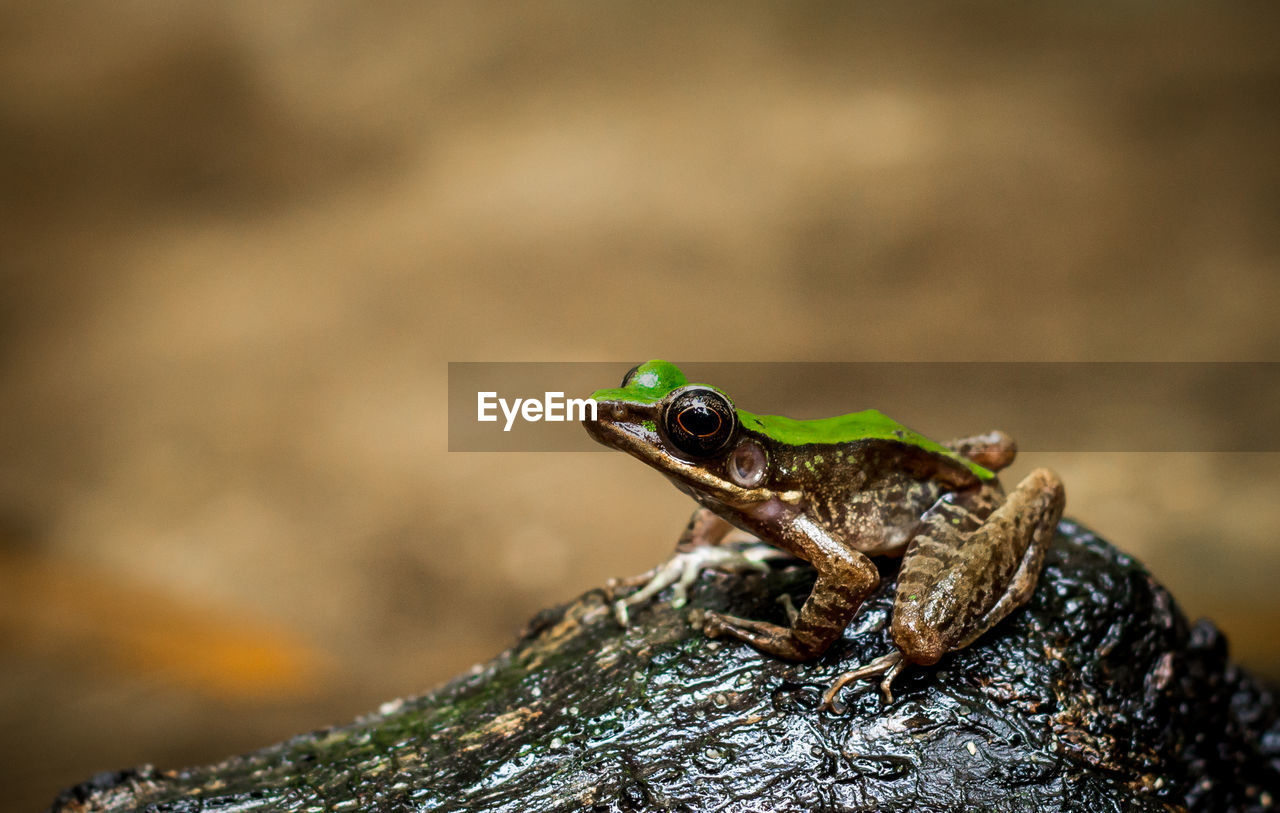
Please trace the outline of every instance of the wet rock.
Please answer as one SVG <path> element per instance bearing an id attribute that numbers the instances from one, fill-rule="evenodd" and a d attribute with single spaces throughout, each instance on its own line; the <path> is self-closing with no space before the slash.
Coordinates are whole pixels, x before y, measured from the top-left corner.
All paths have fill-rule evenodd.
<path id="1" fill-rule="evenodd" d="M 886 706 L 873 688 L 846 693 L 847 712 L 838 716 L 817 711 L 820 694 L 838 673 L 887 651 L 893 562 L 884 563 L 885 582 L 832 651 L 812 664 L 778 662 L 737 643 L 707 640 L 689 624 L 703 608 L 783 622 L 778 597 L 786 592 L 799 604 L 813 583 L 813 570 L 800 564 L 759 575 L 704 574 L 685 610 L 657 604 L 636 611 L 630 628 L 618 627 L 600 590 L 537 616 L 514 648 L 430 695 L 393 702 L 348 726 L 316 732 L 212 766 L 163 772 L 149 767 L 98 776 L 58 796 L 54 811 L 403 810 L 464 811 L 847 811 L 1060 810 L 1071 811 L 1266 810 L 1280 797 L 1280 727 L 1274 695 L 1230 662 L 1225 641 L 1207 621 L 1189 625 L 1165 590 L 1139 565 L 1087 531 L 1064 520 L 1033 600 L 968 649 L 900 677 L 894 702 Z"/>

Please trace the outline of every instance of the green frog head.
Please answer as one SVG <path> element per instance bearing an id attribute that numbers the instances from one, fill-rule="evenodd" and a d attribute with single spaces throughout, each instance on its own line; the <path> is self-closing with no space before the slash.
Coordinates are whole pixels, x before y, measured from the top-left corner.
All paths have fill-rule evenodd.
<path id="1" fill-rule="evenodd" d="M 707 384 L 690 384 L 684 374 L 672 363 L 654 359 L 629 370 L 618 388 L 600 390 L 591 395 L 598 405 L 597 419 L 583 421 L 590 435 L 603 444 L 625 451 L 668 475 L 688 491 L 744 498 L 744 490 L 760 485 L 767 471 L 767 453 L 761 444 L 744 439 L 738 410 L 722 391 Z"/>

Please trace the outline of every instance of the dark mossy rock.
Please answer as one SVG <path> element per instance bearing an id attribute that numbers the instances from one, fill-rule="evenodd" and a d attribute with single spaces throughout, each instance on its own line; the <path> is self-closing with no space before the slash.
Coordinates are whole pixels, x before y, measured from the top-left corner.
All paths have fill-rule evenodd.
<path id="1" fill-rule="evenodd" d="M 659 603 L 637 612 L 630 629 L 618 627 L 600 590 L 537 617 L 514 649 L 430 695 L 386 704 L 374 715 L 208 767 L 171 771 L 144 768 L 99 776 L 59 796 L 56 811 L 471 811 L 1024 811 L 1265 810 L 1280 796 L 1280 729 L 1274 696 L 1228 661 L 1224 639 L 1207 622 L 1189 626 L 1168 595 L 1140 565 L 1071 522 L 1063 523 L 1033 600 L 970 648 L 901 677 L 894 702 L 886 706 L 873 688 L 847 695 L 848 710 L 841 717 L 817 711 L 820 694 L 839 672 L 886 652 L 893 563 L 886 563 L 885 583 L 835 648 L 815 663 L 790 664 L 762 656 L 744 645 L 707 640 L 688 623 L 701 607 L 782 621 L 778 597 L 789 592 L 798 605 L 814 580 L 808 566 L 783 567 L 765 575 L 705 574 L 684 611 Z"/>

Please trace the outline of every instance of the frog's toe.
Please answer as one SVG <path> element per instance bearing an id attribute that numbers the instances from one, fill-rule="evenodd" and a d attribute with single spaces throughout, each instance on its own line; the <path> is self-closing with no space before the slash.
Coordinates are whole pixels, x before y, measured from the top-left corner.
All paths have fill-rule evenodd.
<path id="1" fill-rule="evenodd" d="M 628 606 L 625 601 L 620 600 L 613 603 L 613 609 L 615 618 L 620 626 L 625 627 L 629 626 L 629 613 Z"/>
<path id="2" fill-rule="evenodd" d="M 702 562 L 690 559 L 684 561 L 679 577 L 673 584 L 673 597 L 670 605 L 677 610 L 687 603 L 689 590 L 695 582 L 703 569 Z"/>
<path id="3" fill-rule="evenodd" d="M 896 649 L 888 654 L 880 657 L 856 669 L 845 672 L 838 676 L 824 694 L 819 708 L 835 714 L 843 713 L 844 708 L 837 703 L 839 692 L 849 683 L 866 678 L 881 677 L 879 687 L 886 704 L 893 703 L 892 682 L 901 672 L 906 664 L 902 653 Z"/>
<path id="4" fill-rule="evenodd" d="M 606 580 L 604 588 L 610 600 L 614 600 L 620 592 L 633 589 L 645 584 L 653 577 L 654 569 L 646 572 L 623 578 L 610 578 Z"/>
<path id="5" fill-rule="evenodd" d="M 824 695 L 822 701 L 819 705 L 819 711 L 824 711 L 836 715 L 843 715 L 847 710 L 847 706 L 839 701 L 838 697 L 829 690 Z"/>
<path id="6" fill-rule="evenodd" d="M 732 563 L 742 570 L 751 570 L 768 573 L 771 569 L 769 562 L 773 561 L 795 559 L 792 555 L 775 547 L 764 544 L 756 544 L 737 550 L 733 556 Z"/>
<path id="7" fill-rule="evenodd" d="M 719 638 L 731 628 L 726 622 L 726 616 L 711 610 L 706 610 L 703 616 L 702 630 L 705 635 L 710 638 Z"/>
<path id="8" fill-rule="evenodd" d="M 726 636 L 740 638 L 748 637 L 756 628 L 765 626 L 763 622 L 759 622 L 724 614 L 708 609 L 704 614 L 702 627 L 704 635 L 710 638 L 718 638 Z"/>

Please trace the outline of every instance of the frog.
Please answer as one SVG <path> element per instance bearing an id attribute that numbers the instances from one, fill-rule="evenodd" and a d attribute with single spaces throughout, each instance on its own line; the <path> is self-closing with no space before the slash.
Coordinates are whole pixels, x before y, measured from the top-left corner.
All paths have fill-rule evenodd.
<path id="1" fill-rule="evenodd" d="M 779 559 L 801 559 L 817 570 L 814 586 L 798 611 L 787 596 L 781 599 L 789 623 L 785 625 L 703 610 L 700 630 L 709 638 L 737 639 L 766 654 L 799 663 L 819 658 L 839 639 L 881 580 L 877 557 L 899 557 L 887 653 L 839 674 L 822 696 L 820 709 L 840 714 L 840 692 L 852 682 L 877 680 L 884 703 L 893 703 L 893 683 L 909 665 L 930 666 L 975 641 L 1031 598 L 1065 505 L 1065 486 L 1052 470 L 1037 467 L 1006 493 L 996 475 L 1016 458 L 1016 442 L 999 430 L 941 443 L 928 438 L 873 409 L 822 419 L 801 420 L 740 410 L 720 387 L 690 382 L 676 364 L 656 358 L 629 369 L 619 387 L 595 391 L 596 411 L 582 422 L 592 439 L 633 456 L 660 472 L 698 504 L 669 561 L 640 576 L 614 584 L 615 591 L 639 588 L 612 604 L 619 623 L 629 623 L 629 610 L 673 587 L 672 605 L 680 607 L 703 570 L 764 571 Z"/>

